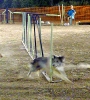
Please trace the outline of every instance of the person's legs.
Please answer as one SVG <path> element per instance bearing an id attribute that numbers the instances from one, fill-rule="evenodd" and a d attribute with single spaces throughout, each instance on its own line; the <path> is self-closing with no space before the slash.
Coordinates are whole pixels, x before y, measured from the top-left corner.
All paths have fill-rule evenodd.
<path id="1" fill-rule="evenodd" d="M 69 24 L 72 25 L 72 18 L 69 18 Z"/>

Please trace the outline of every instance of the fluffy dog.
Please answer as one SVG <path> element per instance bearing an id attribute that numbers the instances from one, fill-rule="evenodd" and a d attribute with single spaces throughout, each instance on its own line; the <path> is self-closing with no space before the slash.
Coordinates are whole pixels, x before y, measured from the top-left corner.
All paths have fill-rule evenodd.
<path id="1" fill-rule="evenodd" d="M 31 67 L 29 72 L 28 75 L 29 75 L 33 72 L 35 72 L 39 70 L 39 71 L 42 70 L 42 73 L 50 83 L 50 77 L 46 74 L 49 73 L 50 73 L 50 58 L 48 57 L 39 57 L 35 59 L 31 62 Z M 72 83 L 67 77 L 65 72 L 64 69 L 63 65 L 65 57 L 64 59 L 64 56 L 57 56 L 53 55 L 51 60 L 52 64 L 53 75 L 58 77 L 59 78 L 60 78 L 65 81 L 69 83 Z"/>
<path id="2" fill-rule="evenodd" d="M 31 67 L 29 72 L 28 75 L 32 74 L 31 73 L 31 72 L 35 72 L 42 69 L 45 69 L 50 66 L 50 58 L 46 57 L 39 57 L 35 59 L 31 62 Z M 53 67 L 57 67 L 62 65 L 64 60 L 64 56 L 57 56 L 53 55 L 52 58 L 52 65 Z"/>

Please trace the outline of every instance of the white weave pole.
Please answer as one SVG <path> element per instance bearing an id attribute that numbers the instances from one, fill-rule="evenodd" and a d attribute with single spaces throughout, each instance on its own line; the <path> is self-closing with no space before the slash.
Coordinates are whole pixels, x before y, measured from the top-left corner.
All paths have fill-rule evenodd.
<path id="1" fill-rule="evenodd" d="M 31 36 L 30 29 L 30 15 L 28 13 L 28 49 L 29 53 L 31 48 L 30 47 L 31 44 L 30 43 Z"/>
<path id="2" fill-rule="evenodd" d="M 61 25 L 63 25 L 63 3 L 62 5 L 62 14 L 61 21 Z"/>
<path id="3" fill-rule="evenodd" d="M 51 23 L 51 31 L 50 44 L 50 75 L 47 74 L 43 72 L 42 73 L 48 82 L 53 82 L 52 78 L 53 76 L 53 71 L 52 60 L 53 48 L 53 33 L 52 35 L 53 31 L 53 23 Z"/>
<path id="4" fill-rule="evenodd" d="M 53 71 L 52 60 L 53 48 L 53 23 L 51 23 L 51 31 L 50 44 L 50 82 L 52 82 Z"/>
<path id="5" fill-rule="evenodd" d="M 60 6 L 59 4 L 59 8 L 60 20 L 61 22 L 61 13 Z"/>

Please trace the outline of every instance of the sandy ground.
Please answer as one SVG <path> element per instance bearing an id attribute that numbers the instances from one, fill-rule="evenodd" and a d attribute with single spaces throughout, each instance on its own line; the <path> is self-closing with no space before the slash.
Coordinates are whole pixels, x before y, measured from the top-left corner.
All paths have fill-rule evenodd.
<path id="1" fill-rule="evenodd" d="M 73 84 L 68 84 L 63 81 L 58 83 L 48 83 L 44 78 L 44 77 L 32 79 L 30 79 L 27 75 L 29 69 L 28 64 L 30 63 L 31 59 L 28 54 L 24 48 L 21 41 L 22 41 L 22 32 L 23 32 L 21 24 L 0 24 L 0 100 L 90 100 L 90 70 L 81 70 L 70 71 L 66 72 L 70 80 L 73 81 Z M 82 62 L 90 64 L 90 38 L 90 26 L 54 26 L 53 29 L 53 35 L 54 47 L 53 49 L 55 54 L 59 55 L 65 55 L 66 59 L 66 63 L 68 63 L 77 64 Z M 50 26 L 42 26 L 42 35 L 44 50 L 46 55 L 49 55 L 50 51 L 49 46 L 50 48 L 50 33 L 51 31 Z"/>

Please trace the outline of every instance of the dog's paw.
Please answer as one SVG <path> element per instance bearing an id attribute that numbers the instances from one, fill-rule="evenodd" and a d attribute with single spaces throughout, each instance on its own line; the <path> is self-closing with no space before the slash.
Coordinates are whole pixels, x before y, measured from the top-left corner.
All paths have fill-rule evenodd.
<path id="1" fill-rule="evenodd" d="M 26 75 L 29 76 L 30 76 L 30 72 Z"/>

